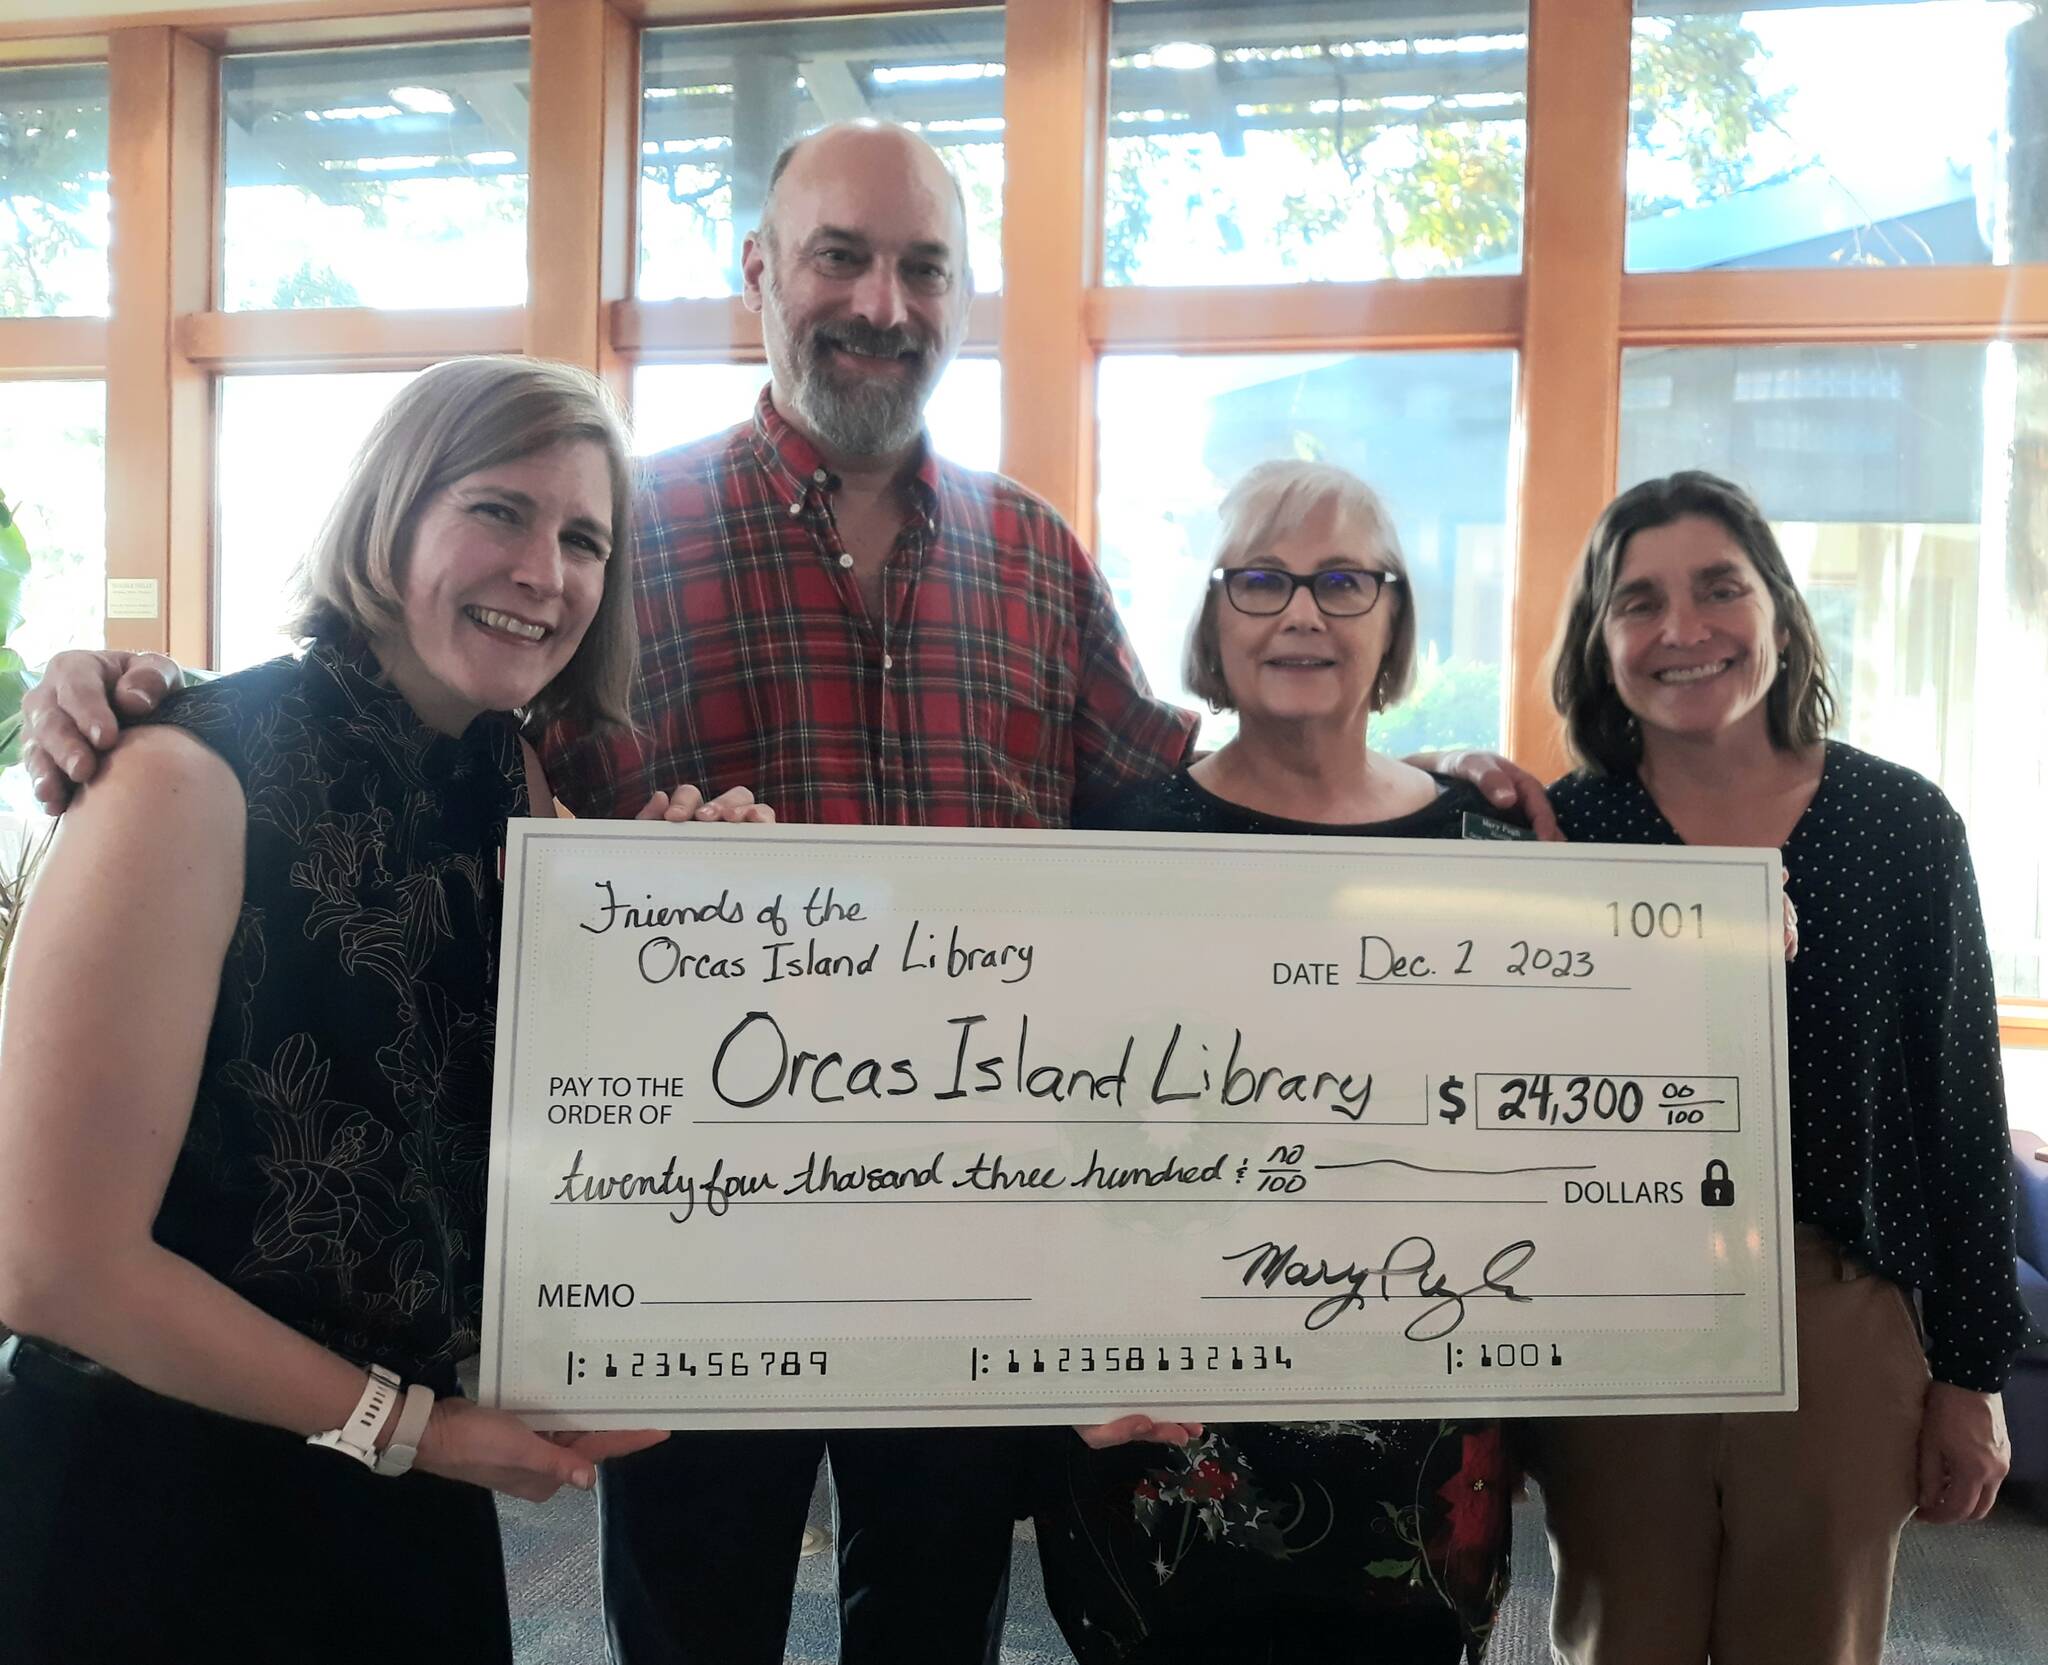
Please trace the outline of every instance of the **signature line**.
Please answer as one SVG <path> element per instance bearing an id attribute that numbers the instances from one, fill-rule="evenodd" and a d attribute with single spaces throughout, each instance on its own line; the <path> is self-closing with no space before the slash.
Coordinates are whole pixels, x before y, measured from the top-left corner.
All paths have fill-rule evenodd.
<path id="1" fill-rule="evenodd" d="M 1637 1292 L 1605 1291 L 1553 1294 L 1518 1289 L 1489 1292 L 1484 1290 L 1468 1293 L 1464 1299 L 1485 1298 L 1490 1294 L 1509 1295 L 1516 1300 L 1553 1299 L 1606 1299 L 1745 1298 L 1748 1291 L 1655 1291 Z M 1204 1300 L 1259 1301 L 1292 1301 L 1320 1299 L 1313 1293 L 1303 1294 L 1206 1294 L 1199 1297 Z M 1364 1296 L 1366 1302 L 1383 1299 L 1392 1300 L 1443 1299 L 1439 1296 L 1419 1292 Z"/>
<path id="2" fill-rule="evenodd" d="M 710 1306 L 884 1304 L 953 1304 L 1028 1303 L 1034 1298 L 1023 1296 L 996 1297 L 975 1296 L 971 1297 L 887 1297 L 853 1298 L 725 1299 L 694 1299 L 640 1300 L 637 1304 L 651 1306 L 679 1305 Z"/>
<path id="3" fill-rule="evenodd" d="M 1549 1172 L 1590 1171 L 1598 1165 L 1593 1164 L 1532 1166 L 1501 1169 L 1478 1169 L 1455 1167 L 1434 1167 L 1394 1158 L 1379 1158 L 1356 1162 L 1314 1165 L 1317 1171 L 1341 1171 L 1385 1164 L 1433 1174 L 1469 1175 L 1499 1177 L 1522 1174 Z"/>

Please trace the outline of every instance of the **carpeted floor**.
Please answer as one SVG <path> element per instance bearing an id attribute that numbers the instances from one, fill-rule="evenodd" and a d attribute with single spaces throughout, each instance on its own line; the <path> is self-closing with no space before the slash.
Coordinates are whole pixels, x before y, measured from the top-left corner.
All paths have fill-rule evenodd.
<path id="1" fill-rule="evenodd" d="M 1907 1530 L 1885 1665 L 2048 1665 L 2048 1521 L 2003 1505 L 1988 1523 Z M 595 1507 L 591 1498 L 566 1495 L 543 1507 L 502 1502 L 519 1665 L 605 1665 L 595 1566 Z M 1550 1581 L 1538 1502 L 1515 1509 L 1515 1584 L 1487 1665 L 1548 1665 L 1544 1620 Z M 1071 1659 L 1045 1609 L 1029 1527 L 1020 1529 L 1003 1659 L 1006 1665 L 1070 1665 Z M 837 1653 L 832 1558 L 826 1553 L 801 1562 L 787 1658 L 802 1665 L 830 1665 Z M 821 1494 L 813 1519 L 829 1519 Z"/>

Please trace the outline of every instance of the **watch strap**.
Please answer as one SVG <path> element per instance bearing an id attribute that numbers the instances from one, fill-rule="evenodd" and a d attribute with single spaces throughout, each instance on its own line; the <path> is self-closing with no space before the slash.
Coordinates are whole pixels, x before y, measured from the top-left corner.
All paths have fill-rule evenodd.
<path id="1" fill-rule="evenodd" d="M 340 1427 L 309 1437 L 307 1444 L 339 1451 L 368 1466 L 374 1466 L 377 1458 L 375 1442 L 400 1398 L 400 1382 L 395 1374 L 381 1365 L 371 1365 L 364 1389 L 353 1412 Z"/>
<path id="2" fill-rule="evenodd" d="M 435 1400 L 434 1392 L 423 1384 L 415 1382 L 407 1385 L 403 1403 L 391 1438 L 374 1464 L 374 1471 L 380 1475 L 394 1477 L 407 1473 L 412 1467 Z"/>

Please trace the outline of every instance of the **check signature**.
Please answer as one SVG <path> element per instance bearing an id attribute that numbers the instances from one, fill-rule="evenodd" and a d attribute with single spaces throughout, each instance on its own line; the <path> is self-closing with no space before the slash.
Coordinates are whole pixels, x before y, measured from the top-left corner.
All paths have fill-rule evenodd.
<path id="1" fill-rule="evenodd" d="M 1436 1268 L 1437 1247 L 1426 1237 L 1411 1234 L 1394 1244 L 1377 1264 L 1355 1260 L 1340 1267 L 1325 1258 L 1304 1256 L 1298 1244 L 1281 1245 L 1270 1240 L 1222 1257 L 1226 1262 L 1245 1262 L 1242 1286 L 1313 1288 L 1336 1286 L 1338 1291 L 1310 1307 L 1303 1328 L 1317 1331 L 1349 1311 L 1364 1308 L 1371 1299 L 1420 1298 L 1432 1302 L 1404 1327 L 1403 1334 L 1412 1341 L 1429 1342 L 1451 1334 L 1464 1320 L 1467 1300 L 1488 1293 L 1526 1304 L 1535 1298 L 1519 1293 L 1509 1281 L 1534 1259 L 1535 1244 L 1521 1239 L 1495 1250 L 1475 1284 L 1456 1290 L 1447 1275 Z"/>

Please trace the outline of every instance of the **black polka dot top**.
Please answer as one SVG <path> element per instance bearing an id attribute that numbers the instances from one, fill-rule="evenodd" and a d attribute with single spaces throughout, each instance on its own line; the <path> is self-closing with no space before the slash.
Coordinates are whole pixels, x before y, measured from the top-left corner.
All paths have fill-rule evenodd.
<path id="1" fill-rule="evenodd" d="M 1786 976 L 1795 1219 L 1821 1228 L 1898 1284 L 1921 1291 L 1934 1378 L 1978 1391 L 1997 1391 L 2030 1331 L 2017 1289 L 2007 1122 L 1989 953 L 1962 821 L 1936 785 L 1911 771 L 1831 740 L 1819 789 L 1781 851 L 1799 921 L 1799 951 Z M 1653 844 L 1683 843 L 1635 775 L 1566 777 L 1550 789 L 1559 820 L 1572 841 Z"/>

